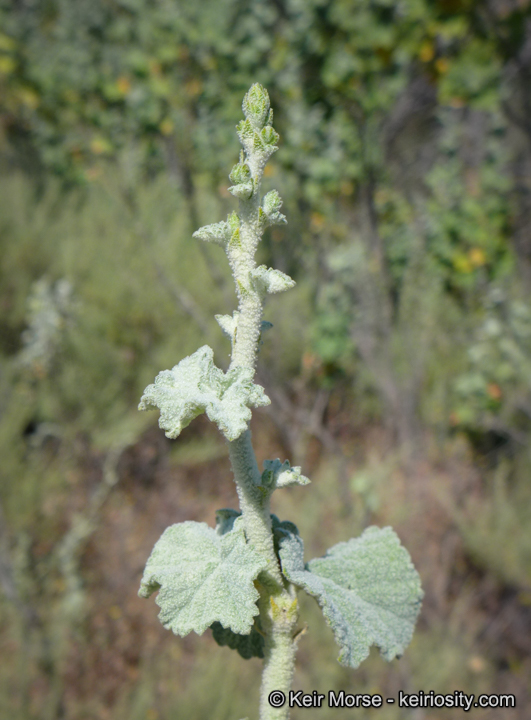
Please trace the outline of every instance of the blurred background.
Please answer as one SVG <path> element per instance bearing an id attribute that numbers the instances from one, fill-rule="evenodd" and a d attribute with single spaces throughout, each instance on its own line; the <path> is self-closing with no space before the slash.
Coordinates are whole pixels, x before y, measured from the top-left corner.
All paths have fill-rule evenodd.
<path id="1" fill-rule="evenodd" d="M 394 526 L 421 574 L 426 595 L 415 638 L 403 658 L 386 664 L 375 651 L 358 671 L 339 667 L 332 636 L 311 600 L 302 600 L 309 629 L 301 641 L 295 688 L 363 692 L 515 693 L 517 709 L 472 710 L 477 718 L 524 720 L 531 680 L 531 2 L 521 0 L 0 0 L 0 718 L 4 720 L 231 720 L 255 716 L 261 663 L 216 646 L 210 633 L 178 639 L 159 625 L 156 604 L 137 598 L 139 579 L 152 546 L 167 525 L 189 519 L 214 524 L 215 509 L 237 505 L 225 442 L 203 417 L 172 442 L 157 427 L 158 414 L 136 412 L 143 389 L 155 376 L 207 342 L 215 349 L 217 365 L 227 368 L 229 347 L 212 316 L 233 311 L 236 299 L 223 251 L 190 238 L 199 225 L 220 221 L 235 207 L 227 176 L 240 151 L 234 129 L 241 116 L 241 99 L 252 82 L 261 82 L 270 92 L 281 143 L 266 172 L 265 189 L 278 188 L 290 224 L 266 232 L 258 259 L 295 277 L 297 289 L 268 301 L 265 318 L 274 324 L 262 346 L 258 375 L 273 405 L 254 414 L 253 433 L 259 461 L 279 457 L 301 465 L 313 484 L 276 493 L 274 511 L 297 524 L 306 541 L 307 560 L 373 524 Z M 382 720 L 456 718 L 462 710 L 402 710 L 391 706 L 377 711 Z M 325 708 L 292 712 L 295 719 L 328 716 Z M 335 709 L 334 718 L 347 720 L 354 711 Z"/>

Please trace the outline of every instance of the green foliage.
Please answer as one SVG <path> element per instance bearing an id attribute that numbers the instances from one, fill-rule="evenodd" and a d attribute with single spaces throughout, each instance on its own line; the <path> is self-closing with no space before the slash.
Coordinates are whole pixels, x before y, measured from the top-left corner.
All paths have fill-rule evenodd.
<path id="1" fill-rule="evenodd" d="M 512 299 L 500 288 L 493 287 L 487 299 L 483 321 L 475 329 L 467 350 L 468 368 L 455 380 L 454 389 L 456 400 L 455 419 L 458 424 L 472 428 L 495 429 L 510 434 L 526 427 L 531 415 L 529 404 L 531 389 L 531 314 L 528 303 L 516 298 Z"/>
<path id="2" fill-rule="evenodd" d="M 487 569 L 502 583 L 525 590 L 529 585 L 531 578 L 531 538 L 528 530 L 531 519 L 531 490 L 529 482 L 530 456 L 528 452 L 523 452 L 513 463 L 505 457 L 487 477 L 489 493 L 481 497 L 469 498 L 463 508 L 454 508 L 454 514 L 467 551 L 480 568 Z"/>

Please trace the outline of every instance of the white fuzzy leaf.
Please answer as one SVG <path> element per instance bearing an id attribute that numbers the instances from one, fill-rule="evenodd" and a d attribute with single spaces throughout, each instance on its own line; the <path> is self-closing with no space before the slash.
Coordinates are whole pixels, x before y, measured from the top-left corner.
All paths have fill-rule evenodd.
<path id="1" fill-rule="evenodd" d="M 371 645 L 376 645 L 385 659 L 390 660 L 401 655 L 411 640 L 423 595 L 418 574 L 413 566 L 409 555 L 392 529 L 370 527 L 358 538 L 334 545 L 322 558 L 315 559 L 304 565 L 302 539 L 293 533 L 281 541 L 280 556 L 283 572 L 288 579 L 316 598 L 341 650 L 338 658 L 341 664 L 356 668 L 368 656 Z"/>
<path id="2" fill-rule="evenodd" d="M 295 282 L 289 276 L 278 270 L 266 267 L 265 265 L 261 265 L 252 271 L 250 275 L 253 283 L 259 292 L 265 295 L 267 293 L 273 294 L 285 291 L 295 286 Z"/>
<path id="3" fill-rule="evenodd" d="M 234 311 L 233 315 L 216 315 L 215 318 L 222 330 L 224 334 L 233 339 L 236 330 L 239 313 L 238 311 Z"/>
<path id="4" fill-rule="evenodd" d="M 259 612 L 256 604 L 259 594 L 252 583 L 268 563 L 247 543 L 241 526 L 221 535 L 204 523 L 188 521 L 168 527 L 155 546 L 147 562 L 139 593 L 141 597 L 149 597 L 154 591 L 159 590 L 156 601 L 160 608 L 159 618 L 164 627 L 183 637 L 192 631 L 201 634 L 215 622 L 241 635 L 250 634 L 255 615 Z"/>
<path id="5" fill-rule="evenodd" d="M 213 363 L 213 350 L 208 346 L 204 346 L 190 356 L 185 358 L 171 370 L 166 370 L 159 373 L 154 383 L 146 387 L 138 409 L 145 410 L 151 406 L 159 408 L 161 413 L 159 424 L 169 438 L 175 438 L 196 417 L 205 411 L 210 420 L 217 423 L 221 431 L 230 442 L 236 439 L 246 430 L 251 416 L 250 407 L 264 406 L 271 403 L 261 386 L 252 383 L 253 369 L 237 367 L 225 373 Z"/>
<path id="6" fill-rule="evenodd" d="M 264 471 L 262 472 L 261 481 L 262 486 L 273 489 L 282 487 L 286 487 L 294 485 L 306 485 L 310 483 L 309 479 L 301 474 L 301 466 L 291 467 L 287 459 L 283 464 L 278 458 L 274 460 L 265 460 L 263 463 Z"/>
<path id="7" fill-rule="evenodd" d="M 240 199 L 249 199 L 253 193 L 254 187 L 252 181 L 242 183 L 232 186 L 228 188 L 229 192 L 234 196 Z"/>
<path id="8" fill-rule="evenodd" d="M 225 246 L 230 239 L 233 231 L 230 224 L 226 220 L 221 222 L 215 223 L 202 227 L 193 233 L 192 237 L 208 242 L 213 242 L 220 245 Z"/>

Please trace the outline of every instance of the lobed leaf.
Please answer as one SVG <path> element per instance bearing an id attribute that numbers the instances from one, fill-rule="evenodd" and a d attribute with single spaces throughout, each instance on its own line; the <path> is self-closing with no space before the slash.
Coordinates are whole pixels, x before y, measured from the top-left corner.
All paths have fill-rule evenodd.
<path id="1" fill-rule="evenodd" d="M 188 521 L 168 527 L 155 546 L 147 562 L 140 588 L 139 595 L 146 598 L 159 589 L 157 603 L 161 609 L 159 617 L 164 627 L 183 637 L 192 631 L 201 634 L 216 622 L 240 635 L 248 635 L 251 631 L 255 616 L 259 612 L 256 602 L 260 596 L 253 583 L 267 563 L 246 541 L 241 524 L 222 535 L 204 523 Z"/>
<path id="2" fill-rule="evenodd" d="M 213 363 L 213 350 L 208 346 L 204 346 L 190 356 L 185 358 L 171 370 L 166 370 L 159 373 L 154 382 L 146 388 L 139 404 L 139 410 L 146 410 L 151 406 L 159 408 L 160 412 L 159 426 L 165 431 L 167 438 L 177 438 L 180 432 L 196 417 L 205 411 L 211 421 L 216 422 L 221 431 L 230 442 L 237 439 L 246 429 L 251 416 L 250 407 L 264 406 L 270 403 L 262 387 L 252 382 L 254 374 L 253 369 L 237 367 L 225 373 Z"/>
<path id="3" fill-rule="evenodd" d="M 323 558 L 314 559 L 304 566 L 302 540 L 296 534 L 290 534 L 281 540 L 279 553 L 283 572 L 289 580 L 316 598 L 340 648 L 339 663 L 356 668 L 367 657 L 371 646 L 376 645 L 385 659 L 390 660 L 401 655 L 411 640 L 423 595 L 418 574 L 413 566 L 409 555 L 392 529 L 369 527 L 359 538 L 340 543 L 330 549 Z"/>

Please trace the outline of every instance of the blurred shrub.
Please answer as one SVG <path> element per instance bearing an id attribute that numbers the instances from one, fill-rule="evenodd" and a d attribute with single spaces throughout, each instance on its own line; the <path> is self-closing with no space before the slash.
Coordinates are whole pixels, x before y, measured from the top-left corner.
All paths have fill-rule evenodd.
<path id="1" fill-rule="evenodd" d="M 490 475 L 486 491 L 482 496 L 469 498 L 462 509 L 456 515 L 467 552 L 477 565 L 495 576 L 499 582 L 506 586 L 528 591 L 531 586 L 531 534 L 529 530 L 531 521 L 531 487 L 529 481 L 529 473 L 531 466 L 531 460 L 528 449 L 514 461 L 505 458 Z"/>
<path id="2" fill-rule="evenodd" d="M 456 405 L 453 418 L 456 425 L 473 430 L 493 431 L 524 444 L 530 428 L 531 414 L 531 309 L 528 303 L 512 296 L 500 287 L 493 287 L 485 301 L 484 317 L 472 336 L 467 352 L 468 370 L 455 380 Z"/>

